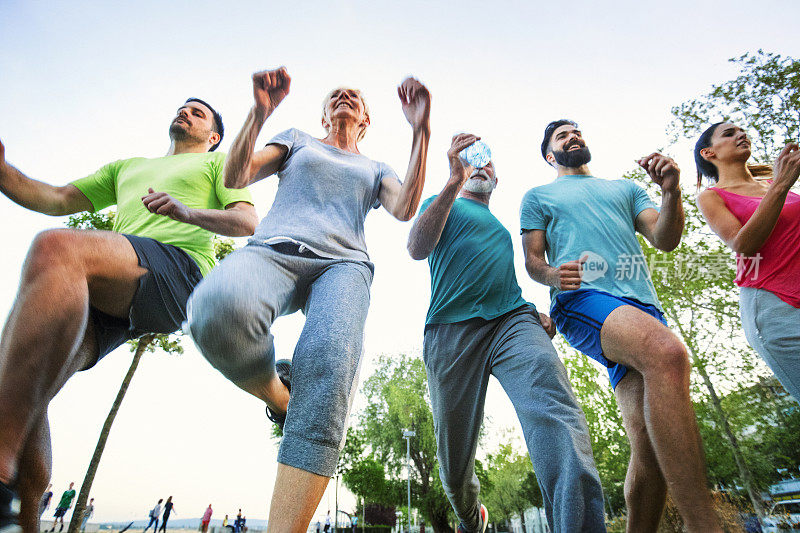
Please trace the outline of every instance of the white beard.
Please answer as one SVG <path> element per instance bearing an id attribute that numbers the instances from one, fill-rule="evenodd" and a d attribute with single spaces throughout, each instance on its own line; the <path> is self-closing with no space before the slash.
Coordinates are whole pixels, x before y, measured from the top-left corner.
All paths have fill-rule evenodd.
<path id="1" fill-rule="evenodd" d="M 490 193 L 496 188 L 497 182 L 495 178 L 489 178 L 488 174 L 481 169 L 475 169 L 469 179 L 464 183 L 463 188 L 465 190 L 473 193 L 482 194 Z M 478 175 L 483 176 L 484 179 L 477 178 Z"/>

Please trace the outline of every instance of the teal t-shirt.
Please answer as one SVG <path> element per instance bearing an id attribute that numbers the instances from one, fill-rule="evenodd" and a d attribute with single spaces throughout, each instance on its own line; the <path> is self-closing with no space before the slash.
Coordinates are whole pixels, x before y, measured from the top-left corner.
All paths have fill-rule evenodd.
<path id="1" fill-rule="evenodd" d="M 72 182 L 90 200 L 96 212 L 114 204 L 118 206 L 113 231 L 151 238 L 181 248 L 196 261 L 204 276 L 214 267 L 213 233 L 198 226 L 177 221 L 148 211 L 141 199 L 151 187 L 157 192 L 166 192 L 189 208 L 202 209 L 223 209 L 230 204 L 240 201 L 254 203 L 248 189 L 229 189 L 224 186 L 223 171 L 225 154 L 216 152 L 203 153 L 188 153 L 149 159 L 141 157 L 117 161 L 106 165 L 93 174 Z"/>
<path id="2" fill-rule="evenodd" d="M 439 241 L 428 259 L 431 276 L 431 300 L 425 324 L 458 322 L 478 317 L 490 320 L 525 304 L 516 277 L 513 262 L 513 248 L 510 234 L 485 204 L 464 198 L 457 198 L 449 214 Z M 424 201 L 420 210 L 420 216 L 436 197 Z"/>
<path id="3" fill-rule="evenodd" d="M 584 175 L 560 176 L 551 183 L 531 189 L 524 196 L 520 208 L 521 230 L 544 230 L 546 238 L 546 253 L 549 264 L 555 266 L 590 255 L 584 266 L 581 288 L 601 290 L 616 296 L 632 298 L 661 309 L 640 245 L 636 237 L 635 219 L 643 210 L 656 207 L 643 188 L 626 179 L 606 180 Z M 551 287 L 552 303 L 561 291 Z"/>

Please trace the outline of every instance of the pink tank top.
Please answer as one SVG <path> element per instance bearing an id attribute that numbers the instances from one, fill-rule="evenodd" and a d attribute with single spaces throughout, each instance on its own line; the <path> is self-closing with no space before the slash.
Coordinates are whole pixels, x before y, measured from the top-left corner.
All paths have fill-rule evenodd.
<path id="1" fill-rule="evenodd" d="M 768 290 L 793 307 L 800 308 L 800 195 L 789 192 L 775 227 L 764 244 L 754 257 L 747 257 L 737 254 L 737 273 L 735 281 L 738 286 L 759 288 Z M 746 196 L 711 187 L 723 200 L 730 212 L 744 225 L 754 213 L 761 201 L 761 197 Z"/>

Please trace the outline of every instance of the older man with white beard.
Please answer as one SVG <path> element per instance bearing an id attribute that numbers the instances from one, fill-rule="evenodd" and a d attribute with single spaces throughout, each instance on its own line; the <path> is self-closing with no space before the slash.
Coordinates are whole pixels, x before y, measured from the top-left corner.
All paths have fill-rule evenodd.
<path id="1" fill-rule="evenodd" d="M 523 299 L 515 276 L 511 235 L 487 208 L 497 181 L 493 162 L 480 169 L 465 167 L 458 154 L 479 139 L 469 133 L 454 136 L 449 152 L 450 177 L 441 193 L 424 201 L 409 237 L 408 250 L 414 260 L 428 259 L 432 278 L 431 299 L 424 334 L 424 356 L 435 423 L 441 481 L 460 523 L 459 532 L 484 532 L 488 522 L 487 510 L 479 501 L 479 483 L 473 467 L 489 376 L 494 374 L 515 406 L 542 494 L 551 532 L 583 531 L 590 532 L 605 531 L 602 490 L 592 454 L 587 425 L 572 391 L 565 370 L 550 340 L 556 331 L 549 318 Z"/>

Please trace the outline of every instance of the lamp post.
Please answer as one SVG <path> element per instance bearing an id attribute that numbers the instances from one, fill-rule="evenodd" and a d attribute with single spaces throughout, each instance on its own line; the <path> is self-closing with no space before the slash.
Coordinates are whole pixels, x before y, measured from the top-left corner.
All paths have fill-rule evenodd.
<path id="1" fill-rule="evenodd" d="M 411 488 L 410 481 L 411 483 L 410 456 L 410 437 L 416 436 L 416 432 L 412 430 L 403 429 L 403 436 L 407 441 L 407 463 L 408 489 L 408 529 L 409 533 L 411 532 Z"/>

